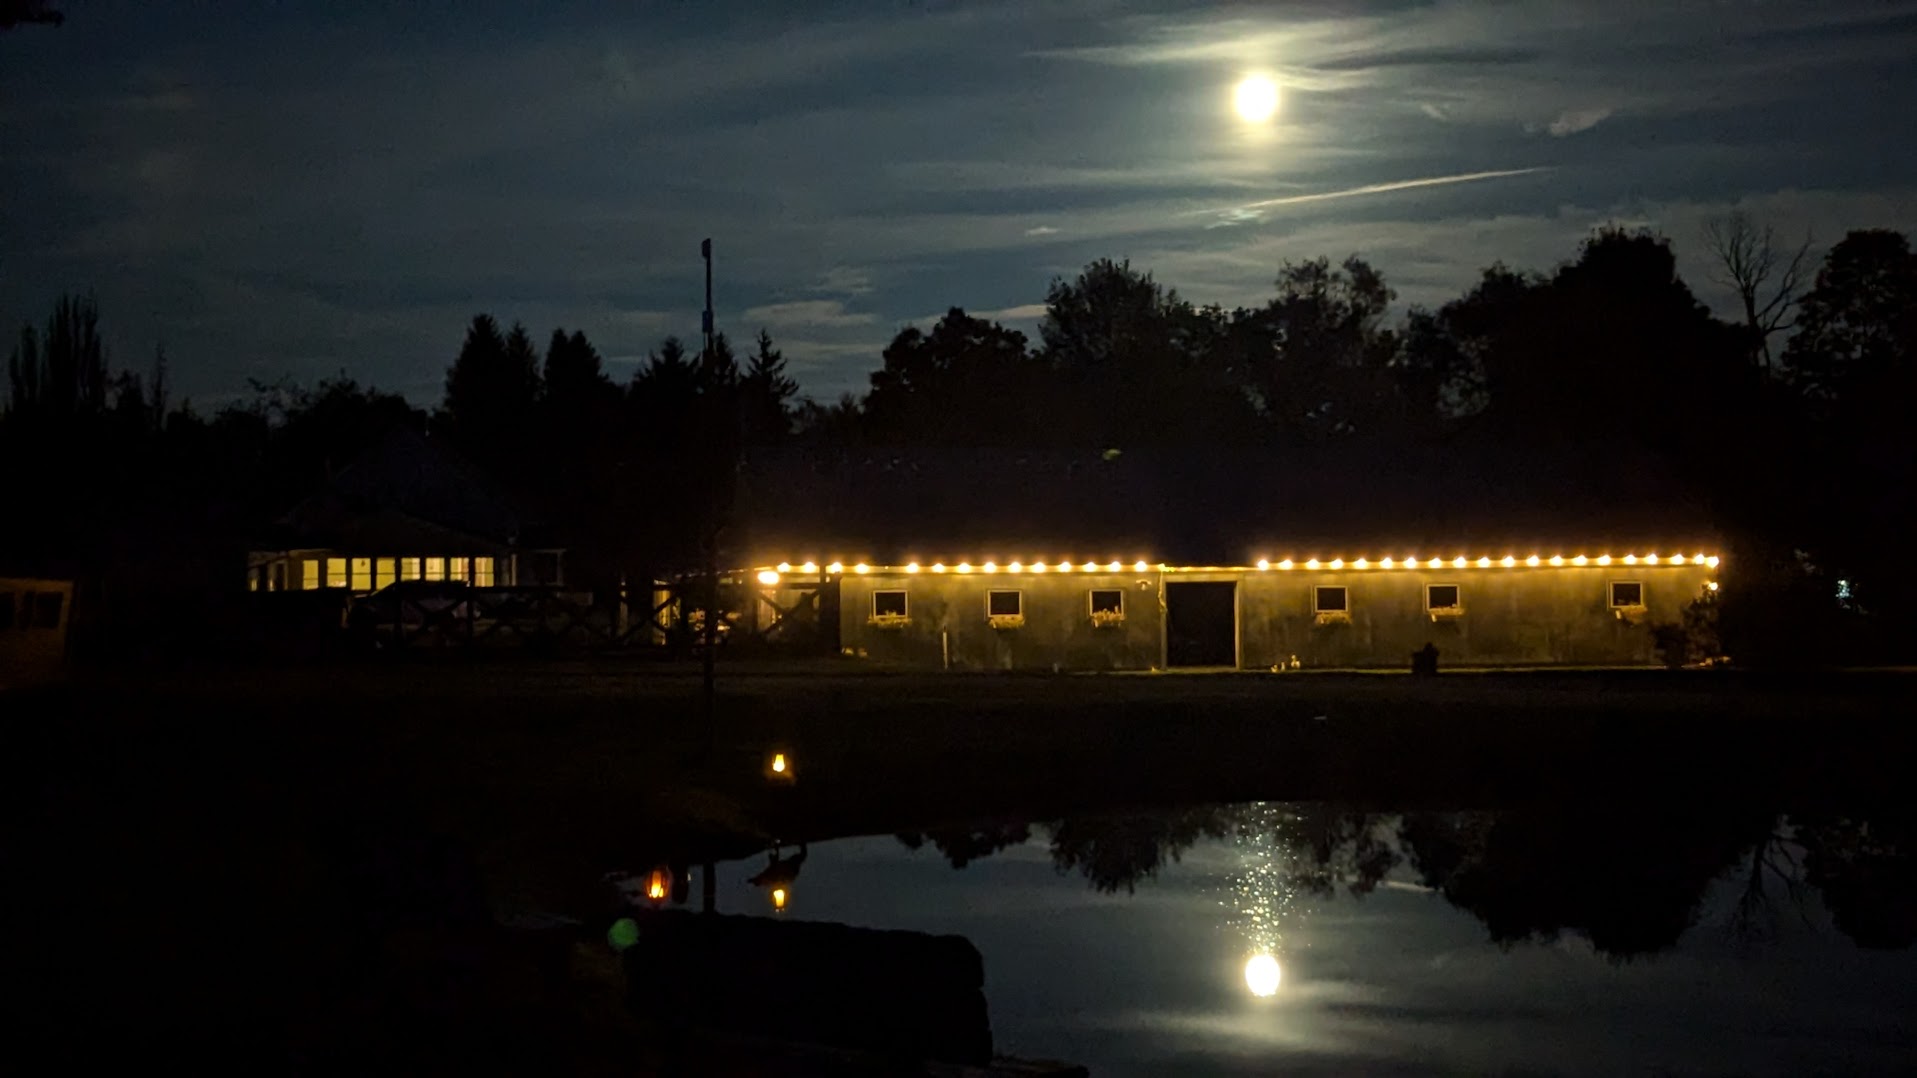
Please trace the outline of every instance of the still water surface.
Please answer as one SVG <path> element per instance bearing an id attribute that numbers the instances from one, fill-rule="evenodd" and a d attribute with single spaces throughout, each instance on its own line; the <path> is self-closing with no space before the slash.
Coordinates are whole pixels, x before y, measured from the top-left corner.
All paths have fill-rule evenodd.
<path id="1" fill-rule="evenodd" d="M 1001 1054 L 1072 1060 L 1100 1075 L 1425 1073 L 1910 1073 L 1917 994 L 1909 847 L 1860 820 L 1723 813 L 1706 820 L 1649 819 L 1630 810 L 1577 813 L 1574 822 L 1524 813 L 1356 814 L 1319 806 L 1254 804 L 1038 824 L 1004 823 L 931 835 L 860 837 L 812 845 L 777 915 L 767 887 L 749 884 L 764 859 L 719 865 L 719 911 L 964 935 L 982 952 L 995 1045 Z"/>

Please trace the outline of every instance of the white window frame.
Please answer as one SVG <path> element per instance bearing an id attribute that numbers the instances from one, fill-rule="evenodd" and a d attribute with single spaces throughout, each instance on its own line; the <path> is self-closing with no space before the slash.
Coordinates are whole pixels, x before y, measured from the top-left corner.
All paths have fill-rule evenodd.
<path id="1" fill-rule="evenodd" d="M 1099 612 L 1095 597 L 1098 593 L 1109 593 L 1117 595 L 1119 602 L 1114 612 L 1122 617 L 1125 613 L 1125 592 L 1123 588 L 1092 588 L 1087 591 L 1088 614 L 1095 615 Z"/>
<path id="2" fill-rule="evenodd" d="M 1427 582 L 1425 586 L 1425 608 L 1428 613 L 1438 615 L 1463 612 L 1462 598 L 1462 585 L 1450 582 Z M 1448 606 L 1433 606 L 1431 600 L 1431 589 L 1439 587 L 1446 587 L 1454 589 L 1458 601 Z"/>
<path id="3" fill-rule="evenodd" d="M 995 617 L 1013 617 L 1024 618 L 1023 589 L 1015 588 L 992 588 L 987 590 L 985 597 L 985 613 L 988 619 Z M 1011 594 L 1017 597 L 1018 609 L 1010 614 L 995 613 L 992 608 L 992 598 L 997 595 Z"/>
<path id="4" fill-rule="evenodd" d="M 1330 585 L 1318 584 L 1312 586 L 1312 602 L 1314 614 L 1322 616 L 1326 615 L 1335 616 L 1349 616 L 1351 609 L 1351 598 L 1348 585 Z M 1328 589 L 1337 589 L 1343 593 L 1344 602 L 1341 608 L 1328 609 L 1323 606 L 1320 599 L 1321 592 Z"/>
<path id="5" fill-rule="evenodd" d="M 1645 600 L 1646 596 L 1645 586 L 1642 580 L 1607 580 L 1607 603 L 1610 609 L 1627 611 L 1642 610 L 1646 608 Z M 1622 604 L 1617 602 L 1616 588 L 1620 585 L 1628 585 L 1636 587 L 1638 592 L 1638 602 Z"/>
<path id="6" fill-rule="evenodd" d="M 910 603 L 907 589 L 901 588 L 894 589 L 876 589 L 870 593 L 869 616 L 873 618 L 886 617 L 909 617 Z M 899 614 L 880 614 L 877 604 L 880 595 L 894 595 L 900 596 L 902 609 Z"/>

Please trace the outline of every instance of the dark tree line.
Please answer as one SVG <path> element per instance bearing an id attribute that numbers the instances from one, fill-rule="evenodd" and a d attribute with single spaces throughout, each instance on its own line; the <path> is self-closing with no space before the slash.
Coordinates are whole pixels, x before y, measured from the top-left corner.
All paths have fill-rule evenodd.
<path id="1" fill-rule="evenodd" d="M 443 398 L 430 413 L 341 375 L 312 387 L 255 384 L 253 399 L 206 417 L 168 398 L 164 354 L 138 375 L 109 365 L 91 300 L 63 299 L 44 329 L 25 330 L 9 361 L 9 391 L 0 436 L 9 460 L 35 460 L 50 526 L 10 531 L 0 555 L 84 574 L 111 564 L 109 535 L 151 534 L 143 515 L 173 508 L 231 548 L 396 425 L 431 432 L 506 486 L 559 546 L 583 585 L 696 562 L 723 539 L 740 458 L 751 446 L 1052 448 L 1088 453 L 1162 446 L 1215 450 L 1361 447 L 1409 453 L 1437 444 L 1475 445 L 1526 456 L 1601 461 L 1613 448 L 1655 463 L 1709 505 L 1730 536 L 1734 586 L 1718 621 L 1730 652 L 1749 663 L 1907 657 L 1917 645 L 1917 580 L 1897 562 L 1913 524 L 1917 437 L 1902 416 L 1917 381 L 1917 258 L 1899 232 L 1855 231 L 1833 246 L 1807 282 L 1808 254 L 1778 250 L 1768 232 L 1733 216 L 1704 237 L 1744 315 L 1733 323 L 1714 318 L 1678 273 L 1671 243 L 1651 233 L 1601 229 L 1549 274 L 1491 266 L 1467 292 L 1437 308 L 1393 313 L 1393 290 L 1361 257 L 1284 264 L 1265 303 L 1231 310 L 1195 305 L 1128 263 L 1103 260 L 1051 285 L 1036 339 L 954 308 L 931 326 L 905 328 L 883 352 L 866 393 L 827 403 L 801 398 L 776 344 L 762 331 L 743 357 L 722 333 L 710 353 L 668 337 L 621 385 L 583 331 L 554 330 L 542 348 L 526 328 L 476 316 L 448 370 Z"/>

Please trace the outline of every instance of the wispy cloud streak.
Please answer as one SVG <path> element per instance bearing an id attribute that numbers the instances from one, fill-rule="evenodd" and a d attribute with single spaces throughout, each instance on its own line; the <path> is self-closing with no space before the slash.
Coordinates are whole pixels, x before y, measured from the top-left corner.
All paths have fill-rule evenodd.
<path id="1" fill-rule="evenodd" d="M 1242 204 L 1227 208 L 1190 211 L 1188 215 L 1221 215 L 1241 219 L 1248 212 L 1270 208 L 1335 200 L 1414 189 L 1453 185 L 1533 174 L 1548 171 L 1550 166 L 1534 166 L 1516 169 L 1493 170 L 1383 182 L 1330 191 L 1279 197 Z"/>

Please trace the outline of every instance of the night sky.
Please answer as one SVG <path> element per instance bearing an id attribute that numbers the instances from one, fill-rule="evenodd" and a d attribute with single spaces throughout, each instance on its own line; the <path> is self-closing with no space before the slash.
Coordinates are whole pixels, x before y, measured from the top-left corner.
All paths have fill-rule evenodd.
<path id="1" fill-rule="evenodd" d="M 893 333 L 957 305 L 1031 332 L 1048 282 L 1102 256 L 1129 258 L 1197 302 L 1258 302 L 1284 260 L 1360 253 L 1382 269 L 1404 303 L 1442 303 L 1493 261 L 1549 269 L 1597 223 L 1651 224 L 1675 239 L 1692 284 L 1717 303 L 1698 256 L 1700 222 L 1736 203 L 1789 234 L 1834 241 L 1849 227 L 1917 228 L 1917 4 L 1857 0 L 1310 4 L 1242 6 L 1121 3 L 701 3 L 491 5 L 457 3 L 66 3 L 66 25 L 0 33 L 0 326 L 41 321 L 60 292 L 96 290 L 116 360 L 137 367 L 164 341 L 177 390 L 210 407 L 244 393 L 246 380 L 350 375 L 431 404 L 474 312 L 525 322 L 540 341 L 556 325 L 586 330 L 619 380 L 666 334 L 698 335 L 701 237 L 715 238 L 719 324 L 737 340 L 768 327 L 809 395 L 861 388 Z M 1233 86 L 1249 71 L 1270 75 L 1283 97 L 1273 121 L 1249 126 L 1231 111 Z"/>

